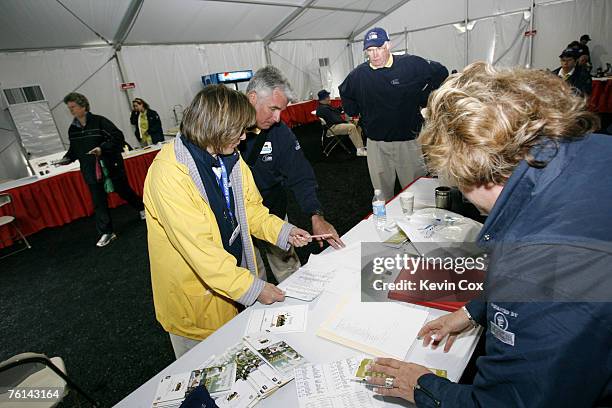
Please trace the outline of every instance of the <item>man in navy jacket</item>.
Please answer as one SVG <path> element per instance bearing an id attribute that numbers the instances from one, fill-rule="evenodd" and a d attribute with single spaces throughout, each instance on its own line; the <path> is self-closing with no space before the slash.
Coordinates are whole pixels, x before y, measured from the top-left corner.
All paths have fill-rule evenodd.
<path id="1" fill-rule="evenodd" d="M 379 359 L 370 369 L 393 376 L 394 389 L 377 389 L 380 394 L 399 396 L 415 402 L 418 407 L 577 407 L 608 406 L 612 398 L 612 283 L 610 277 L 612 258 L 612 177 L 609 168 L 612 146 L 611 136 L 590 133 L 599 127 L 599 118 L 586 110 L 586 101 L 572 94 L 570 87 L 544 72 L 520 69 L 500 70 L 484 63 L 474 63 L 433 93 L 426 111 L 426 124 L 420 138 L 430 168 L 439 174 L 451 175 L 469 200 L 489 214 L 478 240 L 490 253 L 484 300 L 470 302 L 464 308 L 426 324 L 420 331 L 425 347 L 433 341 L 433 347 L 443 344 L 447 352 L 457 335 L 474 326 L 485 328 L 485 354 L 476 360 L 477 372 L 472 384 L 457 384 L 433 374 L 420 365 L 389 359 Z M 385 380 L 371 379 L 374 384 L 383 384 Z"/>
<path id="2" fill-rule="evenodd" d="M 360 125 L 364 129 L 367 139 L 369 173 L 374 189 L 380 189 L 387 200 L 393 197 L 396 175 L 402 187 L 407 186 L 416 178 L 425 174 L 420 147 L 415 140 L 423 121 L 419 110 L 426 105 L 429 93 L 443 82 L 448 75 L 447 68 L 434 61 L 429 61 L 414 55 L 395 56 L 391 54 L 389 39 L 384 29 L 376 27 L 368 31 L 364 38 L 364 49 L 368 55 L 369 61 L 362 63 L 351 71 L 339 88 L 344 110 L 350 116 L 360 115 Z"/>
<path id="3" fill-rule="evenodd" d="M 241 155 L 251 168 L 257 186 L 262 196 L 264 205 L 269 208 L 271 213 L 283 219 L 287 214 L 287 190 L 292 191 L 302 211 L 311 217 L 313 235 L 324 235 L 327 242 L 335 248 L 344 246 L 333 226 L 325 220 L 322 207 L 317 195 L 317 184 L 313 169 L 304 155 L 296 136 L 280 119 L 281 112 L 293 97 L 293 92 L 287 80 L 278 69 L 271 65 L 256 71 L 246 90 L 249 100 L 256 110 L 256 128 L 249 131 L 246 139 L 240 146 Z M 294 250 L 284 251 L 275 246 L 258 241 L 256 246 L 263 247 L 275 278 L 280 282 L 301 266 Z M 258 268 L 265 271 L 259 250 L 257 250 Z"/>

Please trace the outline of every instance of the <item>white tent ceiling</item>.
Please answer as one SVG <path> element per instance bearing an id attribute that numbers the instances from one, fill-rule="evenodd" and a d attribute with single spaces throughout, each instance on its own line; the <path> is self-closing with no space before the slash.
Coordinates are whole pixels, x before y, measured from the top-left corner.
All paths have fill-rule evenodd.
<path id="1" fill-rule="evenodd" d="M 3 0 L 0 18 L 0 51 L 27 50 L 108 45 L 122 42 L 126 45 L 144 44 L 219 43 L 269 40 L 324 39 L 346 39 L 359 32 L 406 2 L 405 0 L 171 0 Z M 124 32 L 127 37 L 121 42 Z"/>

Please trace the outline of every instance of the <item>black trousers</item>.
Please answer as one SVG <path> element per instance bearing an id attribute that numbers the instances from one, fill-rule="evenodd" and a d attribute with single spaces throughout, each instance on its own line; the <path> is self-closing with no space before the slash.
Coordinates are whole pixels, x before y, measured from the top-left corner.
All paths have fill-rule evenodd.
<path id="1" fill-rule="evenodd" d="M 113 233 L 112 221 L 108 207 L 107 194 L 104 189 L 104 183 L 97 183 L 95 184 L 88 184 L 94 206 L 96 226 L 98 233 L 102 234 Z M 131 188 L 128 183 L 127 179 L 124 175 L 111 179 L 114 187 L 114 191 L 118 193 L 120 197 L 126 201 L 134 208 L 139 211 L 143 211 L 144 207 L 142 200 Z"/>

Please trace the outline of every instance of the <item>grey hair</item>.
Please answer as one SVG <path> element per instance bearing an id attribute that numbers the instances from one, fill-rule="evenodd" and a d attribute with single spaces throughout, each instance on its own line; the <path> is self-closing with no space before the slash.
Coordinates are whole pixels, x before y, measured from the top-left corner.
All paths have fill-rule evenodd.
<path id="1" fill-rule="evenodd" d="M 259 95 L 269 95 L 276 89 L 282 92 L 287 98 L 289 102 L 296 101 L 296 96 L 289 82 L 279 69 L 271 65 L 268 65 L 256 71 L 249 83 L 246 90 L 247 95 L 248 94 L 255 91 Z"/>
<path id="2" fill-rule="evenodd" d="M 87 112 L 91 111 L 90 110 L 90 105 L 88 99 L 82 94 L 76 92 L 72 92 L 67 95 L 63 98 L 63 102 L 66 104 L 70 103 L 68 102 L 73 102 L 82 107 L 86 109 Z"/>

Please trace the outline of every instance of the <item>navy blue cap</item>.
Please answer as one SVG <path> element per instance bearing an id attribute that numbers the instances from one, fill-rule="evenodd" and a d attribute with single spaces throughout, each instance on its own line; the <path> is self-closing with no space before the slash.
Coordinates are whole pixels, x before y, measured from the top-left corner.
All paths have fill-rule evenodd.
<path id="1" fill-rule="evenodd" d="M 564 50 L 563 50 L 561 54 L 560 53 L 559 58 L 572 58 L 577 60 L 580 56 L 580 50 L 572 48 L 568 48 Z"/>
<path id="2" fill-rule="evenodd" d="M 389 41 L 389 37 L 384 29 L 379 27 L 375 27 L 367 31 L 364 37 L 364 50 L 371 47 L 380 47 L 387 41 Z"/>
<path id="3" fill-rule="evenodd" d="M 318 92 L 318 100 L 323 100 L 330 96 L 330 92 L 329 92 L 325 89 Z"/>

